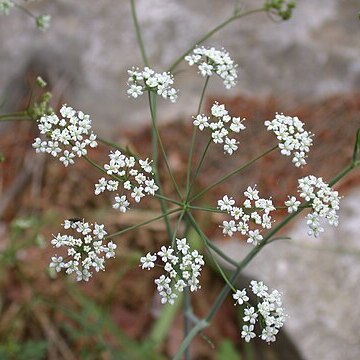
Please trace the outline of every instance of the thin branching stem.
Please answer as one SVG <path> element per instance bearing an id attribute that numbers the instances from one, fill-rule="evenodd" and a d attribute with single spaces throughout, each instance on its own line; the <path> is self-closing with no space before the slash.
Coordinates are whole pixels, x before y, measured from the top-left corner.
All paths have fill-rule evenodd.
<path id="1" fill-rule="evenodd" d="M 177 58 L 169 68 L 168 71 L 172 72 L 179 64 L 184 58 L 187 55 L 198 45 L 202 43 L 213 35 L 220 30 L 232 22 L 248 15 L 254 14 L 260 12 L 267 11 L 265 7 L 261 7 L 261 8 L 250 10 L 242 13 L 238 13 L 230 17 L 226 20 L 208 32 L 202 37 L 200 38 L 191 45 L 182 55 Z"/>
<path id="2" fill-rule="evenodd" d="M 0 121 L 6 121 L 23 120 L 27 120 L 29 121 L 33 119 L 28 115 L 29 114 L 25 111 L 21 112 L 18 112 L 6 114 L 0 115 Z"/>
<path id="3" fill-rule="evenodd" d="M 189 199 L 191 187 L 190 183 L 191 171 L 192 158 L 194 149 L 195 141 L 197 132 L 197 128 L 198 127 L 194 126 L 192 135 L 190 148 L 188 158 L 187 170 L 186 187 L 186 201 Z M 196 115 L 200 113 L 203 102 L 205 95 L 206 89 L 208 85 L 209 80 L 210 76 L 207 76 L 204 85 L 201 95 Z"/>
<path id="4" fill-rule="evenodd" d="M 212 138 L 210 138 L 207 143 L 204 150 L 198 165 L 196 169 L 189 188 L 187 194 L 187 201 L 190 196 L 192 187 L 194 184 L 199 174 L 201 168 L 206 156 L 207 152 L 212 141 Z"/>
<path id="5" fill-rule="evenodd" d="M 149 66 L 148 58 L 145 49 L 139 24 L 136 11 L 135 0 L 130 0 L 132 17 L 135 29 L 137 41 L 140 49 L 142 58 L 145 65 L 145 66 Z"/>
<path id="6" fill-rule="evenodd" d="M 182 196 L 179 189 L 172 172 L 170 167 L 163 143 L 160 136 L 157 126 L 155 108 L 155 99 L 156 99 L 149 91 L 149 103 L 151 115 L 153 129 L 155 133 L 155 135 L 157 139 L 157 143 L 159 144 L 162 155 L 164 159 L 165 165 L 167 169 L 168 173 L 179 198 L 182 200 Z"/>
<path id="7" fill-rule="evenodd" d="M 109 235 L 105 237 L 106 239 L 116 237 L 114 236 L 118 236 L 131 230 L 133 230 L 151 223 L 169 216 L 170 215 L 178 212 L 182 210 L 182 208 L 177 207 L 177 208 L 167 211 L 167 212 L 143 222 L 142 223 L 131 226 L 119 231 Z"/>
<path id="8" fill-rule="evenodd" d="M 224 260 L 235 267 L 237 267 L 238 263 L 230 257 L 227 255 L 212 242 L 203 232 L 193 216 L 189 211 L 187 215 L 193 227 L 198 234 L 203 240 L 208 248 L 210 248 L 209 253 L 212 250 L 216 253 Z"/>
<path id="9" fill-rule="evenodd" d="M 228 179 L 236 174 L 237 174 L 244 170 L 255 162 L 261 158 L 265 156 L 277 148 L 277 145 L 276 145 L 262 153 L 256 157 L 244 164 L 229 173 L 221 178 L 211 185 L 207 187 L 190 199 L 190 202 L 192 202 L 200 197 L 215 187 Z"/>
<path id="10" fill-rule="evenodd" d="M 154 177 L 158 187 L 159 187 L 158 191 L 158 195 L 160 195 L 159 200 L 162 213 L 167 213 L 167 205 L 161 197 L 163 197 L 162 188 L 158 171 L 158 144 L 159 136 L 158 138 L 157 127 L 153 125 L 156 124 L 156 103 L 154 100 L 154 105 L 152 105 L 152 97 L 149 91 L 149 103 L 151 115 L 152 123 L 153 123 L 152 130 L 152 149 L 153 161 Z M 172 238 L 172 230 L 169 219 L 165 215 L 164 220 L 169 240 Z"/>

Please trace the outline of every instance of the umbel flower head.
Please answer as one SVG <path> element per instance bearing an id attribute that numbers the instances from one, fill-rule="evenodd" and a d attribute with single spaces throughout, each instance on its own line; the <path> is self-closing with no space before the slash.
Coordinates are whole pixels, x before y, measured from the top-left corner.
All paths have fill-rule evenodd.
<path id="1" fill-rule="evenodd" d="M 141 268 L 149 270 L 155 267 L 155 263 L 158 257 L 162 260 L 165 273 L 155 280 L 156 285 L 161 298 L 161 303 L 168 303 L 173 304 L 178 295 L 177 293 L 182 292 L 187 287 L 193 292 L 199 290 L 200 286 L 198 277 L 200 276 L 202 268 L 204 264 L 203 256 L 199 254 L 197 250 L 191 251 L 186 239 L 176 239 L 176 248 L 162 246 L 160 250 L 154 254 L 149 253 L 140 259 L 141 264 Z"/>
<path id="2" fill-rule="evenodd" d="M 256 338 L 255 328 L 255 324 L 259 323 L 262 328 L 262 332 L 259 335 L 260 338 L 268 343 L 276 341 L 276 336 L 282 326 L 283 326 L 287 316 L 282 305 L 281 295 L 278 290 L 274 290 L 270 293 L 268 292 L 268 288 L 264 283 L 253 280 L 250 284 L 250 288 L 253 294 L 258 298 L 256 307 L 252 306 L 248 303 L 249 298 L 247 295 L 246 289 L 238 290 L 233 294 L 233 298 L 235 301 L 235 305 L 245 305 L 243 320 L 245 323 L 242 328 L 241 337 L 245 339 L 246 342 L 250 342 L 252 338 Z"/>
<path id="3" fill-rule="evenodd" d="M 218 50 L 213 47 L 209 48 L 201 47 L 197 47 L 193 50 L 193 54 L 185 56 L 185 60 L 189 63 L 190 66 L 197 65 L 200 73 L 203 77 L 210 76 L 216 73 L 223 81 L 224 85 L 227 90 L 236 85 L 237 73 L 237 66 L 234 62 L 230 57 L 229 53 L 225 49 Z"/>
<path id="4" fill-rule="evenodd" d="M 44 31 L 48 30 L 50 28 L 51 20 L 51 16 L 49 15 L 41 15 L 36 17 L 36 25 L 39 30 Z"/>
<path id="5" fill-rule="evenodd" d="M 128 87 L 127 94 L 132 97 L 136 98 L 142 95 L 146 91 L 153 92 L 174 103 L 177 99 L 177 95 L 178 91 L 172 87 L 174 82 L 174 78 L 172 74 L 168 72 L 158 73 L 146 66 L 143 70 L 134 67 L 128 71 L 129 78 L 128 79 Z"/>
<path id="6" fill-rule="evenodd" d="M 234 138 L 228 137 L 233 133 L 238 133 L 246 128 L 245 127 L 242 122 L 246 119 L 242 119 L 239 117 L 231 117 L 223 104 L 220 105 L 217 101 L 211 106 L 211 117 L 208 117 L 202 114 L 199 114 L 194 118 L 193 123 L 196 126 L 202 131 L 206 128 L 210 128 L 213 142 L 217 144 L 223 144 L 224 153 L 231 155 L 238 149 L 239 142 Z"/>
<path id="7" fill-rule="evenodd" d="M 261 234 L 261 229 L 269 229 L 272 227 L 273 221 L 270 213 L 276 209 L 273 205 L 272 200 L 258 197 L 259 191 L 257 190 L 255 185 L 252 189 L 250 185 L 244 193 L 246 198 L 241 207 L 236 206 L 235 201 L 233 198 L 226 195 L 220 200 L 218 200 L 218 208 L 223 211 L 225 211 L 233 218 L 229 221 L 224 221 L 221 227 L 223 230 L 223 234 L 232 237 L 237 231 L 242 235 L 247 236 L 247 242 L 255 246 L 259 244 L 263 240 L 263 236 Z"/>
<path id="8" fill-rule="evenodd" d="M 104 168 L 111 179 L 107 179 L 104 177 L 100 178 L 97 184 L 95 184 L 95 195 L 98 195 L 106 190 L 114 192 L 118 190 L 120 183 L 123 185 L 123 192 L 121 195 L 117 194 L 114 199 L 113 208 L 118 210 L 123 213 L 127 211 L 130 204 L 130 199 L 133 199 L 138 204 L 144 196 L 150 195 L 154 196 L 158 188 L 152 175 L 151 161 L 149 159 L 143 160 L 139 159 L 139 161 L 132 156 L 127 156 L 117 150 L 109 153 L 110 162 L 104 165 Z M 130 196 L 124 195 L 125 190 Z"/>
<path id="9" fill-rule="evenodd" d="M 42 137 L 37 137 L 32 145 L 35 149 L 37 153 L 48 153 L 57 158 L 66 166 L 74 164 L 76 157 L 80 157 L 86 155 L 88 146 L 92 148 L 97 147 L 96 136 L 91 130 L 91 121 L 90 116 L 85 114 L 81 111 L 77 111 L 67 105 L 63 105 L 60 110 L 61 118 L 54 114 L 42 116 L 38 122 L 38 128 Z"/>
<path id="10" fill-rule="evenodd" d="M 312 175 L 310 175 L 298 180 L 298 192 L 301 198 L 310 203 L 312 208 L 312 212 L 306 216 L 307 224 L 309 228 L 308 235 L 318 237 L 320 233 L 324 231 L 323 227 L 320 224 L 320 219 L 322 218 L 326 219 L 329 225 L 336 226 L 338 225 L 338 218 L 337 211 L 339 210 L 340 202 L 340 197 L 337 191 L 333 190 L 328 184 L 324 182 L 322 178 L 318 178 Z M 289 213 L 293 211 L 293 207 L 296 201 L 298 206 L 301 203 L 293 196 L 285 204 L 288 208 Z"/>
<path id="11" fill-rule="evenodd" d="M 50 267 L 59 272 L 64 269 L 67 274 L 75 273 L 77 281 L 88 281 L 92 274 L 92 270 L 98 271 L 105 270 L 105 261 L 115 256 L 115 250 L 117 246 L 111 241 L 106 244 L 103 243 L 106 233 L 103 224 L 91 224 L 82 220 L 79 221 L 65 220 L 63 225 L 64 229 L 72 231 L 74 235 L 63 234 L 58 233 L 51 242 L 55 249 L 65 248 L 67 249 L 65 254 L 61 256 L 56 255 L 51 258 Z"/>
<path id="12" fill-rule="evenodd" d="M 313 134 L 304 130 L 304 123 L 302 122 L 296 117 L 285 116 L 284 114 L 276 114 L 275 119 L 271 121 L 264 121 L 268 131 L 273 131 L 279 141 L 279 146 L 282 155 L 293 157 L 292 161 L 296 167 L 300 167 L 306 164 L 307 153 L 310 151 L 310 147 L 312 144 L 312 140 Z"/>

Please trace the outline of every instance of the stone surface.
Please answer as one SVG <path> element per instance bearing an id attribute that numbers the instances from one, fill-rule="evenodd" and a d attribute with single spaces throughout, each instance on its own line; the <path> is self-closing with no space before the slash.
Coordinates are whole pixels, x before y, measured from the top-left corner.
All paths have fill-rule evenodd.
<path id="1" fill-rule="evenodd" d="M 264 248 L 243 272 L 249 277 L 264 281 L 269 287 L 277 289 L 283 293 L 284 305 L 289 316 L 286 325 L 286 329 L 307 360 L 323 359 L 330 360 L 351 360 L 360 359 L 360 309 L 357 304 L 360 297 L 359 281 L 360 277 L 360 244 L 359 240 L 360 196 L 360 190 L 355 190 L 346 196 L 342 203 L 339 227 L 335 228 L 327 226 L 322 236 L 316 239 L 306 236 L 307 228 L 305 222 L 301 221 L 287 234 L 292 240 L 277 241 Z M 236 239 L 225 243 L 220 243 L 223 250 L 240 261 L 251 248 L 246 245 L 241 245 Z"/>
<path id="2" fill-rule="evenodd" d="M 44 0 L 28 3 L 28 8 L 38 14 L 46 12 L 53 16 L 53 25 L 50 31 L 41 34 L 33 25 L 32 19 L 14 8 L 10 16 L 0 18 L 1 61 L 0 72 L 0 84 L 2 91 L 23 72 L 30 61 L 39 62 L 46 73 L 56 80 L 57 90 L 67 102 L 91 114 L 97 127 L 110 134 L 114 127 L 135 126 L 149 119 L 146 98 L 135 101 L 126 96 L 127 69 L 134 65 L 142 65 L 135 38 L 128 1 L 104 0 L 100 1 Z M 233 23 L 206 42 L 206 45 L 224 46 L 239 64 L 239 84 L 235 89 L 226 92 L 218 78 L 211 81 L 209 93 L 232 96 L 240 92 L 264 96 L 271 95 L 287 100 L 312 98 L 338 92 L 360 90 L 360 48 L 358 42 L 360 23 L 357 16 L 359 5 L 357 0 L 300 0 L 293 17 L 290 21 L 277 24 L 264 14 L 256 14 Z M 260 0 L 229 1 L 201 0 L 196 1 L 156 0 L 137 0 L 138 14 L 151 64 L 158 70 L 163 70 L 181 53 L 204 33 L 231 15 L 234 9 L 234 4 L 239 3 L 246 10 L 262 4 Z M 158 111 L 161 119 L 192 115 L 196 108 L 203 81 L 194 69 L 187 67 L 183 62 L 176 73 L 176 85 L 180 90 L 180 99 L 175 105 L 162 101 Z"/>

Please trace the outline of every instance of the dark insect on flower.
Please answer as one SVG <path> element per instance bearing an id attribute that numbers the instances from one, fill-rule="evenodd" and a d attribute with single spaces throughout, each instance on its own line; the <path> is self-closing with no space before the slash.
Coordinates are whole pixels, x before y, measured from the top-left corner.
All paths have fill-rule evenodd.
<path id="1" fill-rule="evenodd" d="M 74 217 L 72 218 L 66 219 L 69 221 L 73 223 L 80 222 L 83 220 L 79 217 Z"/>

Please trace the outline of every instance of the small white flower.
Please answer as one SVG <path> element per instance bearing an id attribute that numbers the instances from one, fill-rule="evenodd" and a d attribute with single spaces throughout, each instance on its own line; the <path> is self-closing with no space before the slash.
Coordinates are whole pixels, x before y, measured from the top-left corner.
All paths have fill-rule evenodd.
<path id="1" fill-rule="evenodd" d="M 249 300 L 249 298 L 246 293 L 246 290 L 244 289 L 242 290 L 237 290 L 235 294 L 232 295 L 234 300 L 236 301 L 234 305 L 241 305 Z"/>
<path id="2" fill-rule="evenodd" d="M 134 198 L 135 202 L 139 203 L 142 197 L 146 196 L 145 195 L 143 192 L 144 188 L 140 186 L 141 187 L 135 187 L 133 188 L 133 192 L 131 193 L 131 197 Z"/>
<path id="3" fill-rule="evenodd" d="M 246 342 L 250 342 L 251 339 L 257 336 L 256 335 L 253 331 L 254 330 L 254 326 L 252 325 L 243 325 L 241 335 L 241 337 L 245 339 Z"/>
<path id="4" fill-rule="evenodd" d="M 223 226 L 222 224 L 223 230 L 223 234 L 231 237 L 233 234 L 233 233 L 237 231 L 237 226 L 234 220 L 230 220 L 232 221 L 223 221 Z"/>
<path id="5" fill-rule="evenodd" d="M 145 180 L 145 187 L 144 191 L 148 194 L 150 194 L 154 196 L 156 191 L 159 189 L 157 185 L 155 183 L 154 179 L 150 179 L 152 180 Z"/>
<path id="6" fill-rule="evenodd" d="M 190 247 L 187 243 L 186 237 L 182 239 L 176 239 L 177 249 L 182 252 L 183 255 L 186 255 Z"/>
<path id="7" fill-rule="evenodd" d="M 154 254 L 148 253 L 147 254 L 145 257 L 141 257 L 140 260 L 142 269 L 146 269 L 149 270 L 155 266 L 155 262 L 157 258 L 158 257 Z"/>
<path id="8" fill-rule="evenodd" d="M 50 268 L 55 268 L 56 272 L 60 272 L 63 267 L 64 267 L 63 258 L 64 257 L 58 256 L 53 256 L 55 257 L 51 257 L 51 261 L 49 265 Z"/>
<path id="9" fill-rule="evenodd" d="M 151 166 L 152 160 L 149 160 L 147 157 L 146 160 L 141 160 L 140 158 L 139 163 L 140 165 L 143 170 L 148 173 L 152 173 L 152 168 Z"/>
<path id="10" fill-rule="evenodd" d="M 228 211 L 229 213 L 232 209 L 232 207 L 235 203 L 235 199 L 234 201 L 232 197 L 230 197 L 230 198 L 226 195 L 225 194 L 222 200 L 218 200 L 218 208 L 223 211 Z"/>
<path id="11" fill-rule="evenodd" d="M 114 209 L 118 209 L 120 212 L 125 213 L 127 210 L 130 204 L 127 199 L 125 194 L 121 196 L 115 196 L 115 201 L 113 205 L 112 205 Z"/>
<path id="12" fill-rule="evenodd" d="M 247 242 L 252 244 L 256 246 L 257 245 L 263 240 L 263 238 L 258 229 L 254 230 L 250 230 L 248 234 L 249 238 L 248 236 Z"/>
<path id="13" fill-rule="evenodd" d="M 253 307 L 249 307 L 244 310 L 244 314 L 245 316 L 243 318 L 244 322 L 250 322 L 250 324 L 255 324 L 257 319 L 258 315 L 255 311 L 255 308 Z"/>
<path id="14" fill-rule="evenodd" d="M 268 287 L 262 282 L 258 282 L 254 280 L 250 282 L 251 288 L 254 294 L 261 298 L 262 298 L 268 295 L 267 291 L 268 289 Z"/>
<path id="15" fill-rule="evenodd" d="M 193 124 L 198 127 L 199 127 L 200 132 L 201 131 L 205 130 L 203 129 L 209 126 L 208 120 L 210 120 L 204 115 L 200 114 L 195 117 L 194 118 Z"/>
<path id="16" fill-rule="evenodd" d="M 292 196 L 288 196 L 289 200 L 285 201 L 285 205 L 288 209 L 288 212 L 291 213 L 295 212 L 297 211 L 299 206 L 302 203 L 295 198 L 297 197 Z"/>
<path id="17" fill-rule="evenodd" d="M 142 95 L 143 94 L 143 90 L 142 86 L 133 84 L 129 84 L 130 88 L 127 91 L 128 95 L 136 99 L 138 97 Z"/>
<path id="18" fill-rule="evenodd" d="M 236 151 L 238 148 L 237 144 L 240 143 L 235 140 L 237 139 L 229 139 L 227 136 L 225 139 L 224 150 L 224 152 L 230 154 L 228 155 L 232 155 L 234 151 Z"/>

